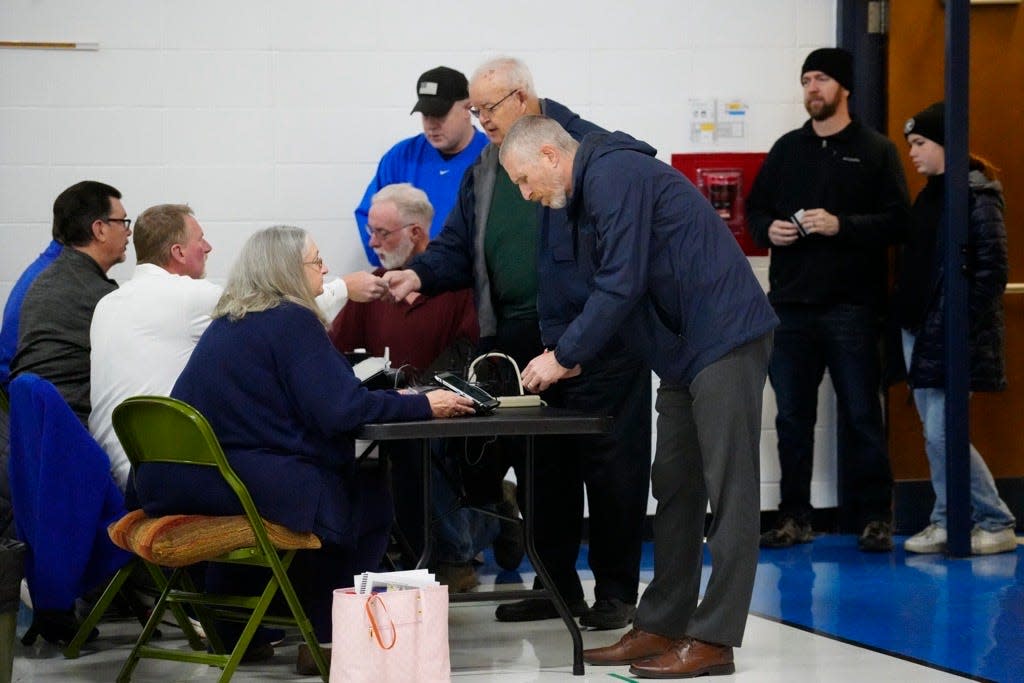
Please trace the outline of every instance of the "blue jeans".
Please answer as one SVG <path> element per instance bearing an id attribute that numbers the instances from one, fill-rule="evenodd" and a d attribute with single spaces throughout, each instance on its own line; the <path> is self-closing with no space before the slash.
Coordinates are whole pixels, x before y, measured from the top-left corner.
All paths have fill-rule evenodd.
<path id="1" fill-rule="evenodd" d="M 931 481 L 935 495 L 935 502 L 930 518 L 931 523 L 947 528 L 946 487 L 945 396 L 943 388 L 913 388 L 914 401 L 923 425 L 926 452 L 931 474 Z M 970 444 L 970 494 L 972 519 L 976 525 L 987 531 L 996 531 L 1015 527 L 1015 518 L 999 495 L 993 477 L 977 449 Z M 905 362 L 909 371 L 916 336 L 904 329 L 901 334 Z"/>
<path id="2" fill-rule="evenodd" d="M 480 551 L 492 544 L 500 529 L 498 520 L 494 517 L 478 511 L 461 507 L 462 487 L 458 458 L 465 446 L 465 439 L 436 440 L 431 440 L 432 455 L 430 471 L 431 481 L 431 507 L 435 544 L 431 562 L 464 563 L 471 561 Z M 392 441 L 385 444 L 390 459 L 396 519 L 413 552 L 418 555 L 423 548 L 422 465 L 420 441 Z"/>
<path id="3" fill-rule="evenodd" d="M 436 551 L 435 558 L 441 562 L 464 563 L 469 562 L 482 550 L 492 545 L 500 530 L 500 523 L 497 518 L 463 506 L 460 493 L 455 490 L 453 483 L 457 485 L 459 468 L 456 455 L 450 452 L 439 439 L 432 443 L 436 460 L 431 470 L 431 494 L 435 528 Z M 446 446 L 457 448 L 464 440 L 455 440 Z"/>
<path id="4" fill-rule="evenodd" d="M 775 332 L 769 375 L 778 408 L 776 423 L 781 474 L 780 513 L 808 522 L 812 510 L 810 498 L 818 388 L 827 367 L 837 396 L 837 444 L 841 503 L 846 513 L 860 525 L 877 520 L 891 520 L 892 477 L 884 434 L 880 398 L 879 320 L 877 314 L 868 306 L 842 304 L 829 306 L 813 305 L 777 305 L 776 311 L 781 323 Z"/>

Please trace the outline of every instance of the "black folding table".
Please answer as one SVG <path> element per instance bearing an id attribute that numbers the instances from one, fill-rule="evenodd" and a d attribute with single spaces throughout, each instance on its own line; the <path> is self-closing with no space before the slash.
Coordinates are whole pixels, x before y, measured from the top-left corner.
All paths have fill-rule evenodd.
<path id="1" fill-rule="evenodd" d="M 579 629 L 564 600 L 555 587 L 536 550 L 534 534 L 534 493 L 532 484 L 534 473 L 534 455 L 533 440 L 537 436 L 605 433 L 611 429 L 611 417 L 589 415 L 575 411 L 541 406 L 528 408 L 500 408 L 490 415 L 425 421 L 367 424 L 357 433 L 357 438 L 374 441 L 417 439 L 422 440 L 424 517 L 424 551 L 417 566 L 424 566 L 432 550 L 430 466 L 430 439 L 441 438 L 509 436 L 525 437 L 523 496 L 523 523 L 525 551 L 544 589 L 538 590 L 528 589 L 461 593 L 450 596 L 452 602 L 500 601 L 523 598 L 549 598 L 569 631 L 573 644 L 573 675 L 583 675 L 582 640 Z"/>

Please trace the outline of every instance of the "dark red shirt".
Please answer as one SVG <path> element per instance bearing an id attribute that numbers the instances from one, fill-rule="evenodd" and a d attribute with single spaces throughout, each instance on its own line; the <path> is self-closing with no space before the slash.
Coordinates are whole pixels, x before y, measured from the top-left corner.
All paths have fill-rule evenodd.
<path id="1" fill-rule="evenodd" d="M 469 288 L 432 296 L 414 294 L 414 300 L 395 303 L 383 300 L 364 303 L 349 301 L 331 324 L 329 335 L 332 342 L 339 351 L 346 352 L 362 347 L 373 356 L 383 356 L 385 346 L 389 348 L 391 366 L 397 368 L 408 364 L 419 370 L 425 369 L 444 351 L 459 340 L 467 340 L 475 344 L 480 336 L 472 292 Z M 379 276 L 386 270 L 378 268 L 374 273 Z"/>

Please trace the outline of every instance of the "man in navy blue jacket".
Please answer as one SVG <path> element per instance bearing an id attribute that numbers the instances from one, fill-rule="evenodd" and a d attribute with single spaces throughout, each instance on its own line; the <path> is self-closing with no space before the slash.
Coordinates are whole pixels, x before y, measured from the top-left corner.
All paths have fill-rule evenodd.
<path id="1" fill-rule="evenodd" d="M 662 678 L 734 673 L 732 647 L 741 645 L 757 562 L 759 522 L 759 444 L 762 398 L 776 318 L 744 255 L 711 205 L 680 173 L 654 158 L 655 149 L 623 133 L 591 133 L 578 143 L 550 118 L 533 116 L 521 118 L 506 136 L 499 159 L 524 198 L 555 208 L 567 207 L 576 262 L 587 277 L 591 293 L 579 315 L 566 328 L 553 351 L 536 356 L 521 373 L 525 387 L 539 392 L 579 371 L 583 377 L 601 349 L 612 339 L 621 339 L 627 349 L 644 357 L 661 379 L 657 400 L 658 440 L 652 474 L 653 492 L 659 503 L 655 524 L 655 574 L 638 607 L 634 626 L 616 645 L 584 651 L 584 659 L 594 665 L 630 665 L 632 675 Z M 705 513 L 709 501 L 713 519 L 707 534 L 713 569 L 704 598 L 698 606 Z"/>
<path id="2" fill-rule="evenodd" d="M 590 292 L 572 257 L 565 212 L 536 207 L 523 199 L 498 164 L 498 151 L 508 129 L 523 115 L 543 113 L 558 121 L 575 139 L 599 128 L 555 101 L 536 96 L 529 70 L 518 59 L 500 58 L 485 63 L 475 71 L 469 86 L 471 108 L 491 142 L 465 174 L 459 196 L 440 235 L 403 271 L 386 272 L 394 298 L 401 299 L 415 289 L 427 294 L 474 286 L 482 350 L 499 349 L 515 359 L 521 367 L 545 348 L 553 348 L 570 321 L 580 312 Z M 544 396 L 547 403 L 615 417 L 613 431 L 606 435 L 539 440 L 535 489 L 538 552 L 556 587 L 583 625 L 597 629 L 619 629 L 632 621 L 638 592 L 640 558 L 650 465 L 650 373 L 647 364 L 613 340 L 603 347 L 586 375 L 570 379 Z M 575 566 L 582 533 L 584 481 L 590 513 L 588 559 L 595 576 L 595 604 L 588 610 Z M 499 606 L 495 617 L 501 621 L 522 621 L 559 616 L 549 600 L 532 599 Z"/>

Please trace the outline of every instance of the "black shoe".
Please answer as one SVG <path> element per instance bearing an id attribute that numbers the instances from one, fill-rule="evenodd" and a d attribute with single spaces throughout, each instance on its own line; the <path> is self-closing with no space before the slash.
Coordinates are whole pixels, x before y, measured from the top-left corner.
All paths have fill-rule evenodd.
<path id="1" fill-rule="evenodd" d="M 73 610 L 64 611 L 54 610 L 34 610 L 32 624 L 24 635 L 21 641 L 23 645 L 30 646 L 34 644 L 38 636 L 42 636 L 47 642 L 60 647 L 66 646 L 76 635 L 81 625 L 75 615 Z M 89 643 L 96 639 L 100 633 L 93 627 L 85 642 Z"/>
<path id="2" fill-rule="evenodd" d="M 580 625 L 596 630 L 613 630 L 623 628 L 634 621 L 636 609 L 635 605 L 614 598 L 597 599 L 586 615 L 580 617 Z"/>
<path id="3" fill-rule="evenodd" d="M 800 521 L 790 516 L 784 516 L 779 521 L 776 527 L 762 534 L 760 538 L 760 548 L 785 548 L 797 544 L 813 541 L 814 535 L 811 525 L 805 521 Z"/>
<path id="4" fill-rule="evenodd" d="M 265 627 L 261 625 L 258 626 L 241 659 L 240 663 L 258 663 L 268 660 L 273 657 L 275 650 L 273 646 L 282 642 L 286 635 L 283 629 Z M 229 654 L 236 647 L 241 624 L 218 622 L 218 629 L 222 642 Z M 208 652 L 213 652 L 212 645 L 208 644 L 207 648 Z"/>
<path id="5" fill-rule="evenodd" d="M 858 546 L 861 551 L 870 552 L 887 552 L 893 550 L 892 527 L 889 522 L 876 520 L 868 523 L 858 540 Z"/>
<path id="6" fill-rule="evenodd" d="M 495 616 L 498 621 L 505 622 L 521 622 L 560 618 L 551 600 L 544 598 L 530 598 L 516 602 L 499 605 L 496 610 Z M 568 604 L 569 612 L 575 617 L 583 617 L 588 613 L 589 609 L 585 601 L 581 600 Z"/>
<path id="7" fill-rule="evenodd" d="M 261 643 L 250 643 L 245 652 L 241 658 L 240 663 L 247 664 L 264 662 L 272 658 L 275 652 L 274 646 L 267 642 Z"/>
<path id="8" fill-rule="evenodd" d="M 522 524 L 518 522 L 502 520 L 500 522 L 500 531 L 493 543 L 494 559 L 500 568 L 511 571 L 517 570 L 522 561 L 525 551 Z M 502 501 L 496 505 L 496 511 L 504 517 L 518 520 L 520 516 L 516 496 L 516 485 L 508 481 L 502 481 Z"/>

